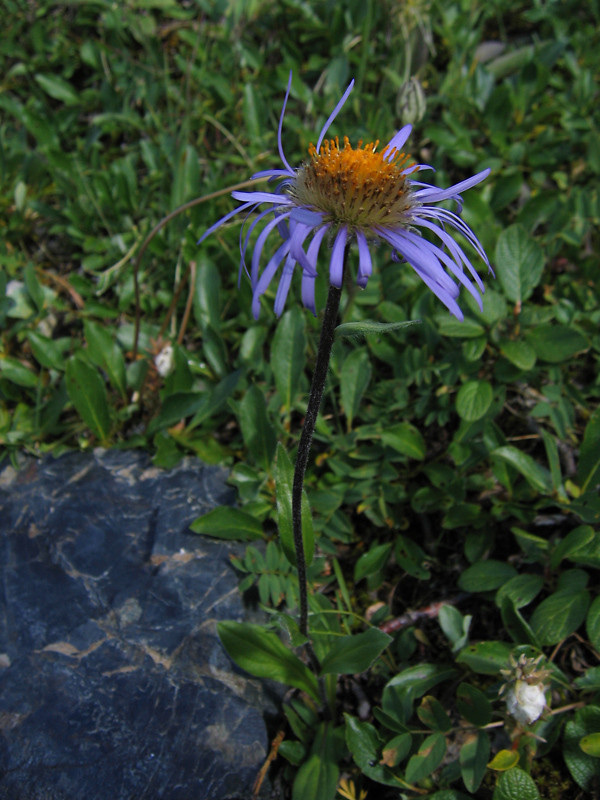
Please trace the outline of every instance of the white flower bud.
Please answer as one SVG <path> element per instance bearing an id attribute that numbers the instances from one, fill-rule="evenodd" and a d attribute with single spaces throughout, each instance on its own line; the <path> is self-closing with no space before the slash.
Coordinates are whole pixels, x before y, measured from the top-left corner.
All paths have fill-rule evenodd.
<path id="1" fill-rule="evenodd" d="M 528 684 L 526 681 L 518 680 L 508 689 L 506 696 L 507 709 L 517 722 L 521 724 L 531 725 L 540 717 L 546 705 L 545 692 L 543 684 Z"/>
<path id="2" fill-rule="evenodd" d="M 172 345 L 166 345 L 156 356 L 154 360 L 155 365 L 158 372 L 161 377 L 166 377 L 174 370 L 174 353 Z"/>

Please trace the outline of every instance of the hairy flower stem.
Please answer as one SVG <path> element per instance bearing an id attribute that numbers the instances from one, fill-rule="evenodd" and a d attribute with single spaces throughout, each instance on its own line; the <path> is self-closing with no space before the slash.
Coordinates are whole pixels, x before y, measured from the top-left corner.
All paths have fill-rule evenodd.
<path id="1" fill-rule="evenodd" d="M 306 566 L 302 532 L 302 510 L 301 506 L 303 485 L 310 449 L 326 380 L 334 337 L 342 289 L 330 285 L 323 321 L 307 409 L 299 443 L 294 475 L 292 498 L 292 510 L 293 532 L 299 581 L 300 601 L 300 631 L 304 636 L 308 636 L 308 610 Z M 310 645 L 307 650 L 312 661 L 318 663 Z M 349 248 L 347 246 L 344 255 L 344 273 L 346 266 Z"/>

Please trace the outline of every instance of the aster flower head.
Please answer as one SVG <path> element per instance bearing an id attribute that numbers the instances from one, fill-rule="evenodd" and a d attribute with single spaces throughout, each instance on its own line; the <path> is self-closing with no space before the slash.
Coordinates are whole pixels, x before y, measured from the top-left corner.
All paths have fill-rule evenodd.
<path id="1" fill-rule="evenodd" d="M 318 255 L 324 241 L 329 244 L 329 278 L 332 285 L 341 288 L 347 246 L 356 243 L 358 250 L 357 284 L 364 289 L 372 273 L 371 246 L 382 242 L 392 247 L 392 260 L 407 262 L 431 290 L 458 319 L 464 319 L 457 301 L 461 284 L 472 294 L 481 308 L 484 285 L 464 251 L 446 229 L 453 228 L 467 240 L 492 273 L 488 258 L 473 231 L 459 216 L 462 206 L 461 193 L 481 182 L 489 175 L 489 168 L 447 189 L 439 189 L 409 177 L 433 167 L 412 163 L 403 150 L 413 126 L 405 125 L 381 151 L 377 142 L 352 146 L 348 138 L 325 139 L 328 129 L 344 105 L 353 87 L 352 81 L 320 132 L 316 146 L 309 147 L 309 158 L 297 170 L 290 166 L 283 151 L 282 134 L 284 116 L 291 85 L 291 72 L 278 128 L 278 148 L 283 167 L 259 172 L 252 177 L 280 181 L 274 191 L 233 191 L 232 196 L 243 204 L 222 218 L 205 232 L 198 243 L 240 212 L 259 212 L 240 237 L 240 280 L 244 270 L 249 275 L 253 292 L 252 310 L 255 318 L 259 315 L 261 298 L 281 268 L 274 309 L 278 316 L 282 313 L 296 265 L 302 272 L 301 290 L 303 304 L 315 314 L 315 284 Z M 261 257 L 267 239 L 276 230 L 282 241 L 261 271 Z M 252 251 L 250 270 L 245 264 L 251 233 L 264 223 Z M 456 201 L 458 213 L 437 206 L 443 200 Z M 432 232 L 439 241 L 439 246 L 422 237 L 420 229 Z"/>

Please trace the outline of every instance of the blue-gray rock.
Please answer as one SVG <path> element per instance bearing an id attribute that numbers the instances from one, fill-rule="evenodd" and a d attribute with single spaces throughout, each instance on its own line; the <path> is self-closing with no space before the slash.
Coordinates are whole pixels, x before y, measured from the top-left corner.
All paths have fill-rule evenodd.
<path id="1" fill-rule="evenodd" d="M 200 538 L 187 528 L 200 513 L 235 500 L 224 471 L 189 459 L 167 472 L 153 467 L 143 453 L 100 451 L 25 461 L 19 472 L 7 465 L 0 474 L 0 799 L 5 800 L 216 800 L 252 797 L 252 785 L 268 751 L 263 712 L 272 706 L 261 685 L 234 668 L 216 638 L 215 623 L 221 619 L 242 619 L 244 613 L 229 555 L 234 545 Z"/>

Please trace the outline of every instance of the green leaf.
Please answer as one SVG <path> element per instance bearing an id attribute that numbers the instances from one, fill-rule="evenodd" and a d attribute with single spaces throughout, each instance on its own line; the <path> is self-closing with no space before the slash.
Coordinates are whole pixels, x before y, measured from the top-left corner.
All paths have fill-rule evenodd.
<path id="1" fill-rule="evenodd" d="M 420 320 L 414 320 L 410 321 L 405 321 L 386 323 L 367 321 L 344 323 L 336 327 L 335 332 L 335 338 L 350 337 L 354 337 L 372 334 L 379 334 L 391 332 L 415 325 L 420 324 Z"/>
<path id="2" fill-rule="evenodd" d="M 52 98 L 68 105 L 74 105 L 80 102 L 79 97 L 72 85 L 57 75 L 46 75 L 38 73 L 33 76 L 40 87 Z"/>
<path id="3" fill-rule="evenodd" d="M 540 575 L 522 574 L 514 577 L 500 587 L 497 592 L 495 601 L 497 606 L 501 607 L 502 601 L 504 597 L 509 597 L 517 609 L 528 605 L 540 592 L 544 584 L 544 578 Z"/>
<path id="4" fill-rule="evenodd" d="M 585 619 L 590 602 L 590 596 L 588 591 L 574 591 L 570 588 L 556 591 L 540 603 L 535 610 L 530 621 L 531 628 L 542 646 L 554 645 L 577 630 Z"/>
<path id="5" fill-rule="evenodd" d="M 398 788 L 403 783 L 396 778 L 388 767 L 379 763 L 380 758 L 379 753 L 381 742 L 375 728 L 368 723 L 359 721 L 357 718 L 345 713 L 346 731 L 346 742 L 349 750 L 355 762 L 360 768 L 362 772 L 370 778 L 380 783 Z"/>
<path id="6" fill-rule="evenodd" d="M 559 542 L 552 554 L 550 561 L 551 569 L 556 570 L 564 558 L 568 558 L 575 561 L 577 552 L 595 539 L 595 534 L 593 528 L 588 525 L 581 525 L 569 532 L 566 537 Z"/>
<path id="7" fill-rule="evenodd" d="M 215 331 L 219 331 L 221 324 L 221 312 L 220 273 L 217 267 L 210 261 L 202 260 L 198 267 L 195 285 L 193 309 L 196 320 L 203 330 L 211 328 Z"/>
<path id="8" fill-rule="evenodd" d="M 298 392 L 299 383 L 305 364 L 305 352 L 304 317 L 299 307 L 294 307 L 283 314 L 277 326 L 271 348 L 271 364 L 282 407 L 285 412 L 289 412 Z"/>
<path id="9" fill-rule="evenodd" d="M 257 386 L 251 384 L 240 404 L 239 413 L 239 420 L 245 444 L 254 461 L 268 471 L 275 454 L 277 444 L 276 435 L 267 417 L 265 397 Z"/>
<path id="10" fill-rule="evenodd" d="M 399 567 L 408 574 L 420 580 L 428 580 L 432 574 L 424 565 L 427 560 L 427 556 L 420 546 L 407 537 L 398 534 L 396 537 L 395 549 L 394 554 Z"/>
<path id="11" fill-rule="evenodd" d="M 275 633 L 267 630 L 260 625 L 230 621 L 217 622 L 217 633 L 227 653 L 237 665 L 256 677 L 269 678 L 304 691 L 318 703 L 319 699 L 317 679 L 304 663 L 284 645 Z"/>
<path id="12" fill-rule="evenodd" d="M 412 743 L 412 737 L 410 733 L 402 733 L 391 740 L 384 746 L 382 754 L 382 761 L 388 766 L 393 768 L 403 761 L 410 751 Z"/>
<path id="13" fill-rule="evenodd" d="M 600 732 L 586 735 L 580 741 L 580 747 L 585 754 L 592 756 L 596 758 L 600 758 Z"/>
<path id="14" fill-rule="evenodd" d="M 17 359 L 5 356 L 0 356 L 0 371 L 1 377 L 6 379 L 19 386 L 26 388 L 33 388 L 37 386 L 38 382 L 38 376 L 22 364 Z"/>
<path id="15" fill-rule="evenodd" d="M 583 440 L 580 447 L 578 468 L 577 481 L 583 492 L 593 487 L 596 483 L 600 482 L 600 407 L 595 410 L 587 425 Z"/>
<path id="16" fill-rule="evenodd" d="M 462 322 L 450 316 L 436 317 L 439 326 L 440 332 L 443 336 L 454 338 L 462 338 L 467 339 L 476 338 L 484 336 L 486 332 L 484 327 L 476 322 L 466 319 Z"/>
<path id="17" fill-rule="evenodd" d="M 481 690 L 467 683 L 461 683 L 457 689 L 457 710 L 469 723 L 478 727 L 483 727 L 491 722 L 492 716 L 492 704 Z"/>
<path id="18" fill-rule="evenodd" d="M 34 303 L 39 313 L 42 312 L 44 308 L 45 300 L 44 291 L 37 278 L 34 265 L 29 261 L 24 270 L 24 280 L 29 296 Z"/>
<path id="19" fill-rule="evenodd" d="M 227 348 L 219 330 L 215 330 L 213 327 L 206 325 L 203 330 L 202 349 L 207 362 L 215 375 L 220 379 L 224 378 L 228 370 L 228 359 Z"/>
<path id="20" fill-rule="evenodd" d="M 532 346 L 523 340 L 506 340 L 500 344 L 500 349 L 503 355 L 513 364 L 519 369 L 526 371 L 531 370 L 535 365 L 537 357 L 535 351 Z"/>
<path id="21" fill-rule="evenodd" d="M 284 447 L 279 443 L 277 447 L 276 476 L 276 490 L 278 517 L 278 528 L 283 549 L 287 559 L 292 565 L 296 567 L 296 555 L 293 531 L 292 506 L 292 496 L 294 472 L 294 468 Z M 301 505 L 303 548 L 307 567 L 312 563 L 314 555 L 314 536 L 312 516 L 308 498 L 303 488 Z"/>
<path id="22" fill-rule="evenodd" d="M 417 710 L 417 715 L 423 724 L 430 729 L 444 733 L 449 731 L 452 727 L 452 721 L 441 704 L 435 697 L 428 695 L 423 698 L 421 704 Z"/>
<path id="23" fill-rule="evenodd" d="M 110 419 L 106 394 L 104 383 L 95 368 L 76 356 L 72 356 L 66 363 L 66 387 L 69 398 L 80 416 L 96 437 L 103 441 L 107 441 L 110 431 Z"/>
<path id="24" fill-rule="evenodd" d="M 179 392 L 169 395 L 164 401 L 162 407 L 158 415 L 149 423 L 147 431 L 149 437 L 161 430 L 172 426 L 195 413 L 206 401 L 205 393 L 197 392 Z"/>
<path id="25" fill-rule="evenodd" d="M 391 426 L 382 432 L 381 439 L 383 444 L 390 447 L 397 452 L 403 455 L 414 459 L 421 460 L 425 458 L 426 449 L 424 440 L 419 430 L 408 422 L 403 422 Z"/>
<path id="26" fill-rule="evenodd" d="M 475 735 L 468 738 L 462 745 L 459 756 L 462 777 L 465 787 L 469 792 L 473 793 L 477 791 L 483 779 L 486 770 L 490 752 L 490 743 L 489 736 L 486 731 L 480 731 Z"/>
<path id="27" fill-rule="evenodd" d="M 564 496 L 564 491 L 562 488 L 562 477 L 558 447 L 555 438 L 546 430 L 542 428 L 541 432 L 545 447 L 554 489 L 556 493 L 561 491 Z"/>
<path id="28" fill-rule="evenodd" d="M 202 424 L 204 421 L 208 420 L 216 414 L 226 405 L 227 401 L 236 388 L 241 376 L 241 370 L 238 369 L 233 371 L 225 377 L 211 390 L 202 394 L 203 400 L 200 405 L 196 408 L 194 415 L 188 426 L 188 430 Z"/>
<path id="29" fill-rule="evenodd" d="M 87 344 L 87 354 L 93 363 L 105 370 L 113 387 L 117 390 L 123 399 L 127 398 L 126 385 L 126 374 L 124 357 L 120 348 L 113 339 L 111 333 L 105 328 L 96 323 L 89 320 L 84 320 L 84 331 Z"/>
<path id="30" fill-rule="evenodd" d="M 288 739 L 281 742 L 278 751 L 278 755 L 280 755 L 293 765 L 298 766 L 302 764 L 306 757 L 306 747 L 299 741 L 298 741 Z"/>
<path id="31" fill-rule="evenodd" d="M 438 614 L 438 621 L 442 630 L 452 645 L 452 652 L 455 652 L 465 646 L 468 640 L 468 634 L 472 618 L 470 615 L 464 616 L 452 605 L 446 604 L 440 607 Z"/>
<path id="32" fill-rule="evenodd" d="M 446 741 L 443 733 L 434 733 L 426 738 L 421 745 L 417 754 L 412 756 L 409 761 L 406 770 L 406 779 L 411 783 L 415 783 L 429 777 L 433 771 L 437 768 L 443 759 L 446 752 Z"/>
<path id="33" fill-rule="evenodd" d="M 336 794 L 336 789 L 339 777 L 339 768 L 337 764 L 322 758 L 318 753 L 313 753 L 300 767 L 294 781 L 292 792 L 292 800 L 333 800 Z"/>
<path id="34" fill-rule="evenodd" d="M 241 510 L 227 506 L 220 506 L 195 519 L 189 526 L 193 532 L 221 539 L 243 541 L 252 541 L 263 537 L 262 524 L 252 516 Z"/>
<path id="35" fill-rule="evenodd" d="M 56 341 L 42 335 L 36 331 L 27 331 L 27 338 L 31 346 L 32 351 L 39 364 L 47 369 L 64 370 L 64 358 L 61 349 Z"/>
<path id="36" fill-rule="evenodd" d="M 436 685 L 452 678 L 456 675 L 456 670 L 450 667 L 428 663 L 424 663 L 406 669 L 395 676 L 387 683 L 386 689 L 393 689 L 404 692 L 410 692 L 412 698 L 417 698 L 422 696 Z"/>
<path id="37" fill-rule="evenodd" d="M 498 279 L 507 297 L 511 302 L 520 303 L 529 298 L 541 279 L 544 266 L 544 255 L 542 250 L 535 240 L 530 236 L 522 225 L 514 224 L 502 231 L 498 238 L 496 249 L 496 264 Z"/>
<path id="38" fill-rule="evenodd" d="M 479 592 L 492 591 L 497 589 L 517 575 L 516 569 L 506 562 L 490 559 L 485 561 L 481 561 L 469 567 L 462 572 L 457 583 L 463 591 L 474 592 Z"/>
<path id="39" fill-rule="evenodd" d="M 575 568 L 564 570 L 559 576 L 556 586 L 556 591 L 564 591 L 574 593 L 582 592 L 587 586 L 589 581 L 589 573 L 581 569 Z"/>
<path id="40" fill-rule="evenodd" d="M 456 401 L 456 409 L 459 416 L 467 422 L 474 422 L 484 417 L 491 405 L 493 398 L 493 390 L 491 384 L 487 381 L 470 381 L 461 386 L 457 394 Z"/>
<path id="41" fill-rule="evenodd" d="M 298 647 L 309 641 L 307 636 L 301 633 L 298 622 L 295 618 L 288 614 L 281 612 L 273 615 L 272 619 L 278 624 L 280 628 L 286 632 L 290 639 L 290 643 L 292 647 Z"/>
<path id="42" fill-rule="evenodd" d="M 354 573 L 354 580 L 357 582 L 368 576 L 379 572 L 386 564 L 392 547 L 391 543 L 379 545 L 372 545 L 368 551 L 360 556 L 356 563 Z"/>
<path id="43" fill-rule="evenodd" d="M 545 563 L 546 557 L 545 555 L 549 548 L 549 544 L 547 540 L 516 527 L 512 527 L 511 531 L 514 535 L 519 545 L 527 557 L 538 561 L 539 562 Z"/>
<path id="44" fill-rule="evenodd" d="M 600 707 L 592 705 L 576 710 L 574 718 L 566 723 L 564 734 L 563 756 L 570 772 L 575 781 L 584 791 L 591 792 L 596 782 L 600 777 L 600 759 L 583 751 L 580 745 L 581 740 L 587 736 L 600 733 Z"/>
<path id="45" fill-rule="evenodd" d="M 589 610 L 586 621 L 586 629 L 590 642 L 596 651 L 600 651 L 600 596 L 597 596 L 592 603 Z"/>
<path id="46" fill-rule="evenodd" d="M 520 755 L 518 751 L 514 750 L 508 750 L 504 749 L 499 751 L 488 765 L 489 768 L 501 772 L 513 768 L 519 763 Z"/>
<path id="47" fill-rule="evenodd" d="M 542 324 L 526 332 L 527 339 L 533 348 L 538 358 L 549 363 L 557 364 L 566 361 L 582 351 L 588 349 L 589 345 L 586 338 L 576 329 L 562 325 Z"/>
<path id="48" fill-rule="evenodd" d="M 462 792 L 451 789 L 442 789 L 432 794 L 427 795 L 427 800 L 473 800 L 471 795 L 468 796 Z"/>
<path id="49" fill-rule="evenodd" d="M 375 628 L 369 628 L 366 632 L 341 637 L 336 639 L 333 645 L 321 662 L 321 675 L 334 674 L 356 674 L 366 671 L 393 640 L 392 637 Z"/>
<path id="50" fill-rule="evenodd" d="M 341 402 L 347 419 L 347 428 L 349 432 L 352 428 L 352 422 L 359 408 L 363 396 L 370 382 L 372 370 L 368 352 L 365 348 L 352 350 L 345 360 L 341 370 L 340 385 Z"/>
<path id="51" fill-rule="evenodd" d="M 493 800 L 539 800 L 539 794 L 534 781 L 529 775 L 518 767 L 501 772 L 493 796 Z"/>
<path id="52" fill-rule="evenodd" d="M 513 446 L 509 445 L 492 450 L 491 457 L 499 459 L 513 466 L 517 471 L 521 473 L 532 487 L 539 492 L 547 494 L 552 494 L 553 490 L 553 485 L 552 478 L 548 470 L 539 465 L 532 457 Z"/>
<path id="53" fill-rule="evenodd" d="M 482 674 L 494 675 L 498 673 L 507 666 L 512 647 L 509 643 L 497 641 L 488 641 L 467 645 L 458 655 L 456 659 L 457 663 L 463 663 L 470 667 L 473 671 Z"/>
<path id="54" fill-rule="evenodd" d="M 509 596 L 504 596 L 501 603 L 501 612 L 504 628 L 516 644 L 530 644 L 535 647 L 539 647 L 539 642 L 534 632 L 518 610 Z"/>
<path id="55" fill-rule="evenodd" d="M 585 689 L 592 689 L 596 690 L 600 689 L 600 667 L 589 667 L 586 671 L 584 676 L 575 679 L 574 683 L 578 688 Z"/>

